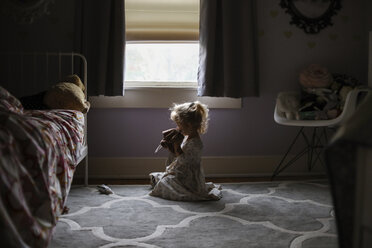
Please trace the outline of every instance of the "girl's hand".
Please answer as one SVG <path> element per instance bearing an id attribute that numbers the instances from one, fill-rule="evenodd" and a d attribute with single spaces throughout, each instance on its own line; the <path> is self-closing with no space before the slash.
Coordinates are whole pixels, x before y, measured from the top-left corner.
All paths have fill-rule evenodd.
<path id="1" fill-rule="evenodd" d="M 174 128 L 172 128 L 167 130 L 166 130 L 162 132 L 163 136 L 164 139 L 168 141 L 172 142 L 172 140 L 176 138 L 179 133 L 180 133 L 178 129 Z"/>
<path id="2" fill-rule="evenodd" d="M 184 137 L 180 130 L 176 128 L 171 128 L 173 129 L 169 129 L 162 132 L 163 136 L 163 138 L 160 143 L 160 145 L 164 148 L 168 149 L 169 151 L 177 156 L 183 153 L 181 147 L 180 147 L 182 142 L 183 142 Z"/>
<path id="3" fill-rule="evenodd" d="M 181 146 L 182 140 L 181 142 L 177 142 L 173 143 L 173 150 L 175 155 L 178 156 L 182 154 L 183 152 Z"/>

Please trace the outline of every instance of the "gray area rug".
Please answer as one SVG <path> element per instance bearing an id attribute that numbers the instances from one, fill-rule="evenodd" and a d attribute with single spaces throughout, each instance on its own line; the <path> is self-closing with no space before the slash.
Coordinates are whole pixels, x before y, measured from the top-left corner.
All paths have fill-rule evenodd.
<path id="1" fill-rule="evenodd" d="M 223 192 L 223 198 L 219 201 L 193 202 L 179 202 L 148 196 L 149 185 L 120 185 L 111 187 L 116 194 L 110 195 L 103 195 L 98 193 L 94 186 L 88 187 L 72 187 L 67 204 L 70 209 L 69 213 L 61 216 L 57 225 L 50 247 L 154 247 L 167 247 L 171 248 L 194 247 L 200 248 L 209 247 L 224 247 L 233 248 L 237 247 L 272 248 L 278 247 L 329 248 L 338 247 L 332 203 L 328 184 L 324 181 L 308 181 L 304 182 L 281 182 L 222 184 Z"/>

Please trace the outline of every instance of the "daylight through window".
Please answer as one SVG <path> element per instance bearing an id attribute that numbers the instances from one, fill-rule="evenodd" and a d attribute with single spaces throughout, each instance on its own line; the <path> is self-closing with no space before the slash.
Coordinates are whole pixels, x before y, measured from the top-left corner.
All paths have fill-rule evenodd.
<path id="1" fill-rule="evenodd" d="M 199 50 L 199 44 L 195 42 L 193 43 L 132 43 L 126 45 L 125 79 L 125 87 L 197 87 L 197 78 Z"/>
<path id="2" fill-rule="evenodd" d="M 125 0 L 126 45 L 125 56 L 125 87 L 196 87 L 197 83 L 197 75 L 199 58 L 199 0 Z"/>

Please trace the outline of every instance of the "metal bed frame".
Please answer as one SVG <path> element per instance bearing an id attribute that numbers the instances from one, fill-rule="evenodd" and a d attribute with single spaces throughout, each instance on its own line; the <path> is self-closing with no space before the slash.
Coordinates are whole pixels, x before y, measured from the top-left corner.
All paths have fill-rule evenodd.
<path id="1" fill-rule="evenodd" d="M 52 85 L 62 80 L 66 76 L 72 74 L 78 74 L 85 86 L 85 95 L 87 98 L 87 61 L 83 54 L 71 52 L 0 52 L 0 72 L 1 77 L 6 79 L 7 84 L 4 85 L 3 81 L 0 77 L 0 84 L 17 97 L 34 94 L 45 90 Z M 81 163 L 82 161 L 85 166 L 84 185 L 88 186 L 88 154 L 87 131 L 87 115 L 84 113 L 84 139 L 83 144 L 84 146 L 81 155 L 77 160 L 77 164 Z"/>

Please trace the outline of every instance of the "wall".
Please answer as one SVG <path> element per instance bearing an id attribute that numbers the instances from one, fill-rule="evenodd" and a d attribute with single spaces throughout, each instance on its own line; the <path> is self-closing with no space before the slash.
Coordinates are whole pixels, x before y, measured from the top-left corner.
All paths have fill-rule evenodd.
<path id="1" fill-rule="evenodd" d="M 297 77 L 300 70 L 311 63 L 319 63 L 328 67 L 330 71 L 350 74 L 363 82 L 367 81 L 367 35 L 365 2 L 361 0 L 351 1 L 342 1 L 343 6 L 340 12 L 333 19 L 334 25 L 323 30 L 318 35 L 308 35 L 295 26 L 289 24 L 290 18 L 279 6 L 279 0 L 257 0 L 260 97 L 243 98 L 243 109 L 233 110 L 211 109 L 209 132 L 203 136 L 205 160 L 207 164 L 207 174 L 230 174 L 269 173 L 279 160 L 297 130 L 293 128 L 278 125 L 272 120 L 276 94 L 280 91 L 299 88 Z M 152 154 L 161 137 L 161 131 L 172 126 L 167 109 L 92 109 L 89 113 L 89 150 L 91 174 L 98 177 L 103 174 L 124 176 L 130 174 L 143 176 L 149 171 L 161 169 L 166 152 L 156 155 Z M 73 15 L 64 13 L 73 13 L 73 1 L 57 1 L 50 17 L 39 20 L 29 27 L 7 24 L 6 30 L 9 31 L 8 44 L 29 49 L 70 49 L 73 45 L 72 31 L 73 27 Z M 214 170 L 213 165 L 219 161 L 224 161 L 219 167 L 219 171 Z M 146 170 L 135 171 L 137 165 Z M 234 167 L 234 163 L 239 163 L 239 168 Z M 260 168 L 261 163 L 266 169 Z"/>
<path id="2" fill-rule="evenodd" d="M 222 155 L 226 156 L 247 155 L 266 155 L 279 154 L 283 152 L 283 143 L 291 133 L 290 128 L 277 126 L 272 118 L 276 95 L 278 91 L 298 88 L 297 76 L 300 70 L 311 63 L 319 63 L 325 65 L 333 72 L 347 73 L 354 76 L 362 81 L 366 81 L 366 34 L 364 30 L 362 16 L 352 14 L 362 11 L 361 1 L 345 1 L 343 8 L 334 19 L 335 26 L 327 28 L 317 35 L 307 35 L 301 30 L 294 26 L 288 25 L 290 18 L 279 6 L 277 0 L 258 1 L 260 91 L 262 95 L 258 98 L 244 98 L 242 110 L 224 110 L 212 109 L 209 132 L 204 136 L 205 148 L 205 155 L 209 156 Z M 98 134 L 90 137 L 92 144 L 90 150 L 94 156 L 100 157 L 105 156 L 111 157 L 128 156 L 153 156 L 153 148 L 157 146 L 161 130 L 173 125 L 169 120 L 169 114 L 167 110 L 126 109 L 93 109 L 90 113 L 90 131 L 102 130 Z"/>
<path id="3" fill-rule="evenodd" d="M 369 41 L 369 58 L 368 63 L 369 61 L 368 70 L 368 86 L 372 88 L 372 48 L 372 15 L 366 15 L 366 29 L 369 33 L 370 36 Z M 368 12 L 368 10 L 372 10 L 372 1 L 366 1 L 365 8 Z"/>
<path id="4" fill-rule="evenodd" d="M 261 94 L 259 98 L 243 98 L 243 109 L 233 110 L 211 109 L 210 113 L 211 117 L 209 131 L 203 137 L 205 147 L 204 152 L 205 157 L 204 164 L 208 173 L 213 174 L 260 174 L 270 173 L 288 146 L 298 129 L 277 125 L 273 119 L 273 111 L 275 104 L 275 98 L 278 92 L 284 90 L 299 89 L 297 75 L 301 69 L 312 63 L 319 63 L 327 67 L 333 72 L 345 73 L 354 76 L 363 82 L 367 79 L 367 52 L 366 44 L 367 38 L 364 24 L 363 7 L 364 1 L 343 1 L 343 9 L 333 18 L 334 26 L 326 28 L 316 35 L 308 35 L 295 26 L 289 24 L 290 16 L 281 9 L 277 0 L 257 1 L 258 19 L 258 35 L 260 90 Z M 89 116 L 90 125 L 89 130 L 95 134 L 89 137 L 91 145 L 90 150 L 92 156 L 100 159 L 96 166 L 105 166 L 96 174 L 103 173 L 104 168 L 111 168 L 119 174 L 140 174 L 143 168 L 151 166 L 153 170 L 162 169 L 161 161 L 155 158 L 166 156 L 165 152 L 155 156 L 153 152 L 161 137 L 161 131 L 173 125 L 169 119 L 169 112 L 164 109 L 147 110 L 143 109 L 92 109 Z M 154 161 L 150 163 L 142 158 L 150 158 Z M 217 164 L 220 159 L 224 158 L 224 164 Z M 305 172 L 300 170 L 295 173 Z M 123 171 L 125 167 L 130 169 Z"/>
<path id="5" fill-rule="evenodd" d="M 29 52 L 40 51 L 58 51 L 65 52 L 73 50 L 74 32 L 74 0 L 68 0 L 63 1 L 59 0 L 55 0 L 53 4 L 49 5 L 49 13 L 51 14 L 36 19 L 30 24 L 25 23 L 21 24 L 15 21 L 12 17 L 8 16 L 0 15 L 0 27 L 1 33 L 0 46 L 0 51 L 25 51 Z"/>

